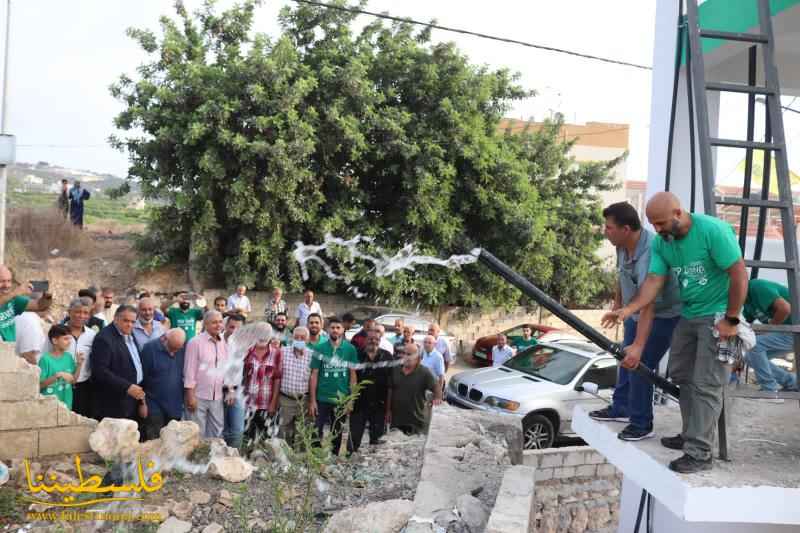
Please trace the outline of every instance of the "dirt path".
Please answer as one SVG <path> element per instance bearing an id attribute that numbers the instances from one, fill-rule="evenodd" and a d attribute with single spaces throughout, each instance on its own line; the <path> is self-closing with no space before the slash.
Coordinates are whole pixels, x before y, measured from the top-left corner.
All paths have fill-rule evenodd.
<path id="1" fill-rule="evenodd" d="M 87 225 L 85 232 L 86 237 L 79 253 L 68 257 L 62 257 L 61 251 L 55 246 L 47 258 L 35 258 L 25 251 L 24 246 L 10 246 L 9 260 L 18 281 L 27 280 L 48 280 L 54 297 L 54 316 L 61 316 L 72 298 L 76 297 L 79 290 L 91 286 L 99 288 L 108 286 L 114 289 L 118 300 L 129 294 L 136 294 L 145 289 L 157 292 L 168 292 L 186 286 L 186 274 L 178 268 L 168 268 L 150 272 L 138 272 L 135 267 L 138 252 L 133 248 L 135 234 L 145 230 L 143 226 L 125 226 L 105 222 Z"/>

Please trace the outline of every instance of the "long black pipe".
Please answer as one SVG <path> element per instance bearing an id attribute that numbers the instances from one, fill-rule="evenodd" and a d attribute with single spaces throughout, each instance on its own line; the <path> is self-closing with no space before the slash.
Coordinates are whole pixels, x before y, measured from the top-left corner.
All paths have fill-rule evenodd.
<path id="1" fill-rule="evenodd" d="M 478 259 L 491 270 L 516 287 L 526 295 L 554 314 L 578 332 L 619 360 L 623 360 L 625 356 L 621 345 L 613 342 L 579 318 L 526 279 L 514 271 L 488 251 L 481 249 Z M 680 393 L 679 387 L 658 374 L 641 363 L 633 371 L 676 398 L 678 398 Z"/>

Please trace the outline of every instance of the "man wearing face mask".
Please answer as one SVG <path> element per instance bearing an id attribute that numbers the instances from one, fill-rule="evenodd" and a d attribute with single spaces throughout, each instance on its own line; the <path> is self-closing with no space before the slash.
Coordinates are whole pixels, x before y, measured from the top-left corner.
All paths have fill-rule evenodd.
<path id="1" fill-rule="evenodd" d="M 281 414 L 280 418 L 279 437 L 284 439 L 290 446 L 294 443 L 295 425 L 299 415 L 306 407 L 306 401 L 311 370 L 310 365 L 312 355 L 307 343 L 309 333 L 307 328 L 301 326 L 294 329 L 292 343 L 282 348 L 282 376 L 279 382 L 275 385 L 280 391 L 279 402 Z"/>
<path id="2" fill-rule="evenodd" d="M 177 296 L 178 307 L 168 307 L 166 303 L 163 310 L 170 322 L 170 327 L 179 327 L 186 332 L 186 342 L 188 343 L 196 334 L 197 322 L 203 319 L 203 310 L 198 307 L 192 307 L 188 292 L 180 292 Z"/>
<path id="3" fill-rule="evenodd" d="M 741 311 L 746 298 L 748 285 L 746 269 L 733 228 L 723 221 L 707 215 L 685 212 L 675 194 L 660 191 L 647 203 L 646 215 L 658 234 L 651 246 L 651 258 L 648 276 L 633 300 L 621 308 L 606 315 L 617 321 L 623 321 L 652 303 L 662 290 L 671 271 L 677 274 L 682 305 L 681 317 L 673 334 L 668 373 L 681 388 L 680 403 L 682 430 L 679 435 L 660 440 L 665 447 L 684 451 L 684 455 L 669 464 L 669 468 L 680 473 L 692 473 L 712 468 L 712 447 L 715 427 L 721 413 L 723 388 L 730 374 L 730 368 L 718 358 L 718 342 L 714 335 L 714 328 L 722 340 L 736 335 Z"/>

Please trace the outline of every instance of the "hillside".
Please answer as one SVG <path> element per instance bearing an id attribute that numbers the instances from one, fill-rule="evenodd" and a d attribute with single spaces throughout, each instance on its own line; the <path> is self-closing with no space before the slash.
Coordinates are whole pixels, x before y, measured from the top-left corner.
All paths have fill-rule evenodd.
<path id="1" fill-rule="evenodd" d="M 104 191 L 118 187 L 125 183 L 126 179 L 107 173 L 98 173 L 90 170 L 62 167 L 45 162 L 32 163 L 18 162 L 9 168 L 9 191 L 28 192 L 57 192 L 60 188 L 61 179 L 67 179 L 71 184 L 75 179 L 79 180 L 92 192 Z M 138 195 L 138 187 L 137 183 L 131 183 L 131 194 Z"/>

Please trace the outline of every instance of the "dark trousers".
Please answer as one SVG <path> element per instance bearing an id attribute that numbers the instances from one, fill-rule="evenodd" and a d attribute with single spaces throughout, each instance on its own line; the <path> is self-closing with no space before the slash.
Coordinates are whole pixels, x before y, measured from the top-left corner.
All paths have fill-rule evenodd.
<path id="1" fill-rule="evenodd" d="M 612 411 L 616 416 L 628 416 L 632 425 L 640 429 L 651 429 L 653 425 L 653 384 L 639 375 L 620 366 L 618 373 L 618 380 L 613 394 Z M 654 318 L 650 334 L 643 349 L 641 362 L 650 368 L 657 371 L 660 361 L 670 346 L 674 330 L 679 320 L 679 316 L 672 318 Z M 624 322 L 624 337 L 623 346 L 629 346 L 634 342 L 637 330 L 637 322 L 630 318 Z"/>
<path id="2" fill-rule="evenodd" d="M 318 444 L 322 440 L 324 433 L 324 428 L 326 424 L 330 426 L 333 435 L 332 444 L 332 453 L 337 456 L 341 450 L 342 434 L 342 429 L 344 421 L 344 417 L 336 419 L 336 405 L 329 403 L 317 401 L 317 414 L 315 424 L 317 434 Z"/>
<path id="3" fill-rule="evenodd" d="M 249 440 L 264 439 L 268 439 L 278 432 L 278 421 L 274 415 L 269 415 L 266 410 L 256 410 L 246 423 L 246 428 L 244 434 Z"/>
<path id="4" fill-rule="evenodd" d="M 94 418 L 93 411 L 92 387 L 90 381 L 86 381 L 75 384 L 73 390 L 73 406 L 72 410 L 78 414 L 85 417 Z"/>
<path id="5" fill-rule="evenodd" d="M 180 418 L 173 418 L 161 413 L 149 413 L 146 419 L 140 422 L 140 427 L 142 431 L 143 440 L 146 441 L 156 439 L 160 437 L 160 430 L 173 420 L 180 420 Z"/>
<path id="6" fill-rule="evenodd" d="M 355 452 L 359 449 L 366 425 L 369 424 L 369 430 L 370 444 L 376 443 L 385 432 L 385 406 L 381 404 L 360 407 L 350 414 L 349 423 L 350 437 L 348 443 L 348 452 Z"/>

